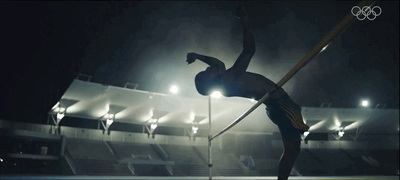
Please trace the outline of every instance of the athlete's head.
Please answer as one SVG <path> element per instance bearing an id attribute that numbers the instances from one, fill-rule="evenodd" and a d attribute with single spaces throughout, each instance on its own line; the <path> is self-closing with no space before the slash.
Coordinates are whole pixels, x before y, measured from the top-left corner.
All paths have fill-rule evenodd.
<path id="1" fill-rule="evenodd" d="M 203 71 L 197 74 L 195 78 L 195 85 L 197 90 L 200 94 L 205 95 L 205 96 L 210 95 L 212 87 L 214 83 L 214 78 L 216 75 L 215 73 L 205 70 L 207 71 Z"/>

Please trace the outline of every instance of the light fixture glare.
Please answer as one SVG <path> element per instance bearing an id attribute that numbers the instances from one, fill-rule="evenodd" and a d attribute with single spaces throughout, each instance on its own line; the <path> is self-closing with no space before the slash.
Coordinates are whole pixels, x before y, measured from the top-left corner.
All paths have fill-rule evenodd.
<path id="1" fill-rule="evenodd" d="M 369 101 L 367 100 L 362 100 L 361 102 L 361 106 L 366 107 L 370 106 L 369 105 Z"/>
<path id="2" fill-rule="evenodd" d="M 219 91 L 213 91 L 210 96 L 213 98 L 220 99 L 222 97 L 222 93 Z"/>
<path id="3" fill-rule="evenodd" d="M 340 137 L 343 137 L 344 133 L 343 129 L 342 131 L 341 129 L 338 133 L 339 138 Z"/>
<path id="4" fill-rule="evenodd" d="M 153 130 L 157 128 L 158 125 L 156 123 L 152 123 L 150 127 L 152 128 L 150 129 L 154 129 Z"/>
<path id="5" fill-rule="evenodd" d="M 180 91 L 179 90 L 178 86 L 174 85 L 172 85 L 169 90 L 172 94 L 176 94 Z"/>
<path id="6" fill-rule="evenodd" d="M 197 126 L 192 126 L 192 130 L 194 134 L 197 134 L 198 128 Z"/>
<path id="7" fill-rule="evenodd" d="M 57 113 L 57 119 L 60 120 L 65 116 L 64 113 Z"/>
<path id="8" fill-rule="evenodd" d="M 113 122 L 113 120 L 111 119 L 108 119 L 107 118 L 106 123 L 109 127 Z"/>

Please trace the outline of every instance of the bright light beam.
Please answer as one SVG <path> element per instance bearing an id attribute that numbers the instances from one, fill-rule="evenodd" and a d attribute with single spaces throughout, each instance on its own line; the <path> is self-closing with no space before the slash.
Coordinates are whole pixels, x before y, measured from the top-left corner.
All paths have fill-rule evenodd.
<path id="1" fill-rule="evenodd" d="M 172 85 L 169 90 L 172 94 L 176 94 L 180 91 L 179 90 L 178 86 L 174 85 Z"/>
<path id="2" fill-rule="evenodd" d="M 340 130 L 338 133 L 339 138 L 340 137 L 343 137 L 344 133 L 344 130 Z"/>
<path id="3" fill-rule="evenodd" d="M 367 100 L 362 100 L 361 102 L 361 106 L 364 107 L 368 107 L 369 105 L 369 101 Z"/>
<path id="4" fill-rule="evenodd" d="M 220 99 L 222 97 L 222 93 L 219 91 L 213 91 L 210 96 L 213 98 Z"/>

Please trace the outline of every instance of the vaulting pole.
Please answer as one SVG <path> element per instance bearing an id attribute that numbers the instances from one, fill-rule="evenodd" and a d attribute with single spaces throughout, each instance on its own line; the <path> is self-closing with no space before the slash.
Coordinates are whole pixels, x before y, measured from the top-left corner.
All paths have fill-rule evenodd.
<path id="1" fill-rule="evenodd" d="M 302 68 L 325 47 L 326 47 L 329 42 L 330 42 L 340 33 L 354 21 L 355 17 L 351 12 L 343 19 L 343 20 L 332 29 L 329 34 L 319 42 L 313 49 L 294 66 L 277 84 L 278 88 L 282 87 L 286 82 L 290 79 Z M 266 94 L 254 105 L 247 111 L 240 116 L 234 121 L 221 131 L 215 135 L 209 137 L 209 141 L 211 141 L 231 128 L 242 120 L 253 111 L 266 100 L 269 98 L 271 92 L 272 93 L 275 89 Z M 359 3 L 358 7 L 363 7 L 367 5 L 370 5 L 374 4 L 369 1 L 363 1 Z"/>

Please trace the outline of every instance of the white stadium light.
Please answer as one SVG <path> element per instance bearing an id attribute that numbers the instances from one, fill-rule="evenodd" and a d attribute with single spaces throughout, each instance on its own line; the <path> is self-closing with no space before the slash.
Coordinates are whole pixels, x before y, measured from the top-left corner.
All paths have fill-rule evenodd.
<path id="1" fill-rule="evenodd" d="M 115 115 L 113 114 L 108 113 L 108 114 L 105 115 L 106 121 L 106 125 L 110 126 L 113 122 L 114 120 Z"/>
<path id="2" fill-rule="evenodd" d="M 107 118 L 106 123 L 109 127 L 113 122 L 113 120 L 111 119 L 108 119 Z"/>
<path id="3" fill-rule="evenodd" d="M 172 94 L 176 94 L 180 91 L 179 90 L 178 86 L 174 85 L 172 85 L 169 90 Z"/>
<path id="4" fill-rule="evenodd" d="M 367 100 L 362 100 L 361 102 L 361 106 L 364 107 L 368 107 L 369 105 L 369 101 Z"/>
<path id="5" fill-rule="evenodd" d="M 152 123 L 151 126 L 150 126 L 152 130 L 156 129 L 158 125 L 156 124 L 158 123 Z"/>
<path id="6" fill-rule="evenodd" d="M 308 131 L 306 131 L 303 133 L 304 137 L 307 137 L 308 136 L 310 132 Z"/>
<path id="7" fill-rule="evenodd" d="M 57 119 L 60 120 L 66 115 L 63 113 L 59 113 L 61 112 L 57 113 Z"/>
<path id="8" fill-rule="evenodd" d="M 213 91 L 210 96 L 214 98 L 218 99 L 222 97 L 222 93 L 219 91 Z"/>
<path id="9" fill-rule="evenodd" d="M 193 133 L 196 134 L 197 134 L 198 128 L 197 126 L 192 126 Z"/>
<path id="10" fill-rule="evenodd" d="M 56 117 L 59 122 L 65 115 L 65 113 L 66 109 L 61 107 L 57 107 L 55 110 L 57 113 Z"/>
<path id="11" fill-rule="evenodd" d="M 179 90 L 178 86 L 174 85 L 173 85 L 169 88 L 169 92 L 171 92 L 172 94 L 176 94 L 180 91 Z"/>
<path id="12" fill-rule="evenodd" d="M 339 138 L 340 137 L 343 137 L 344 133 L 343 129 L 342 131 L 341 129 L 338 133 Z"/>
<path id="13" fill-rule="evenodd" d="M 153 118 L 149 120 L 149 124 L 150 122 L 151 124 L 150 126 L 151 130 L 155 130 L 157 128 L 158 124 L 158 119 L 153 119 Z"/>

